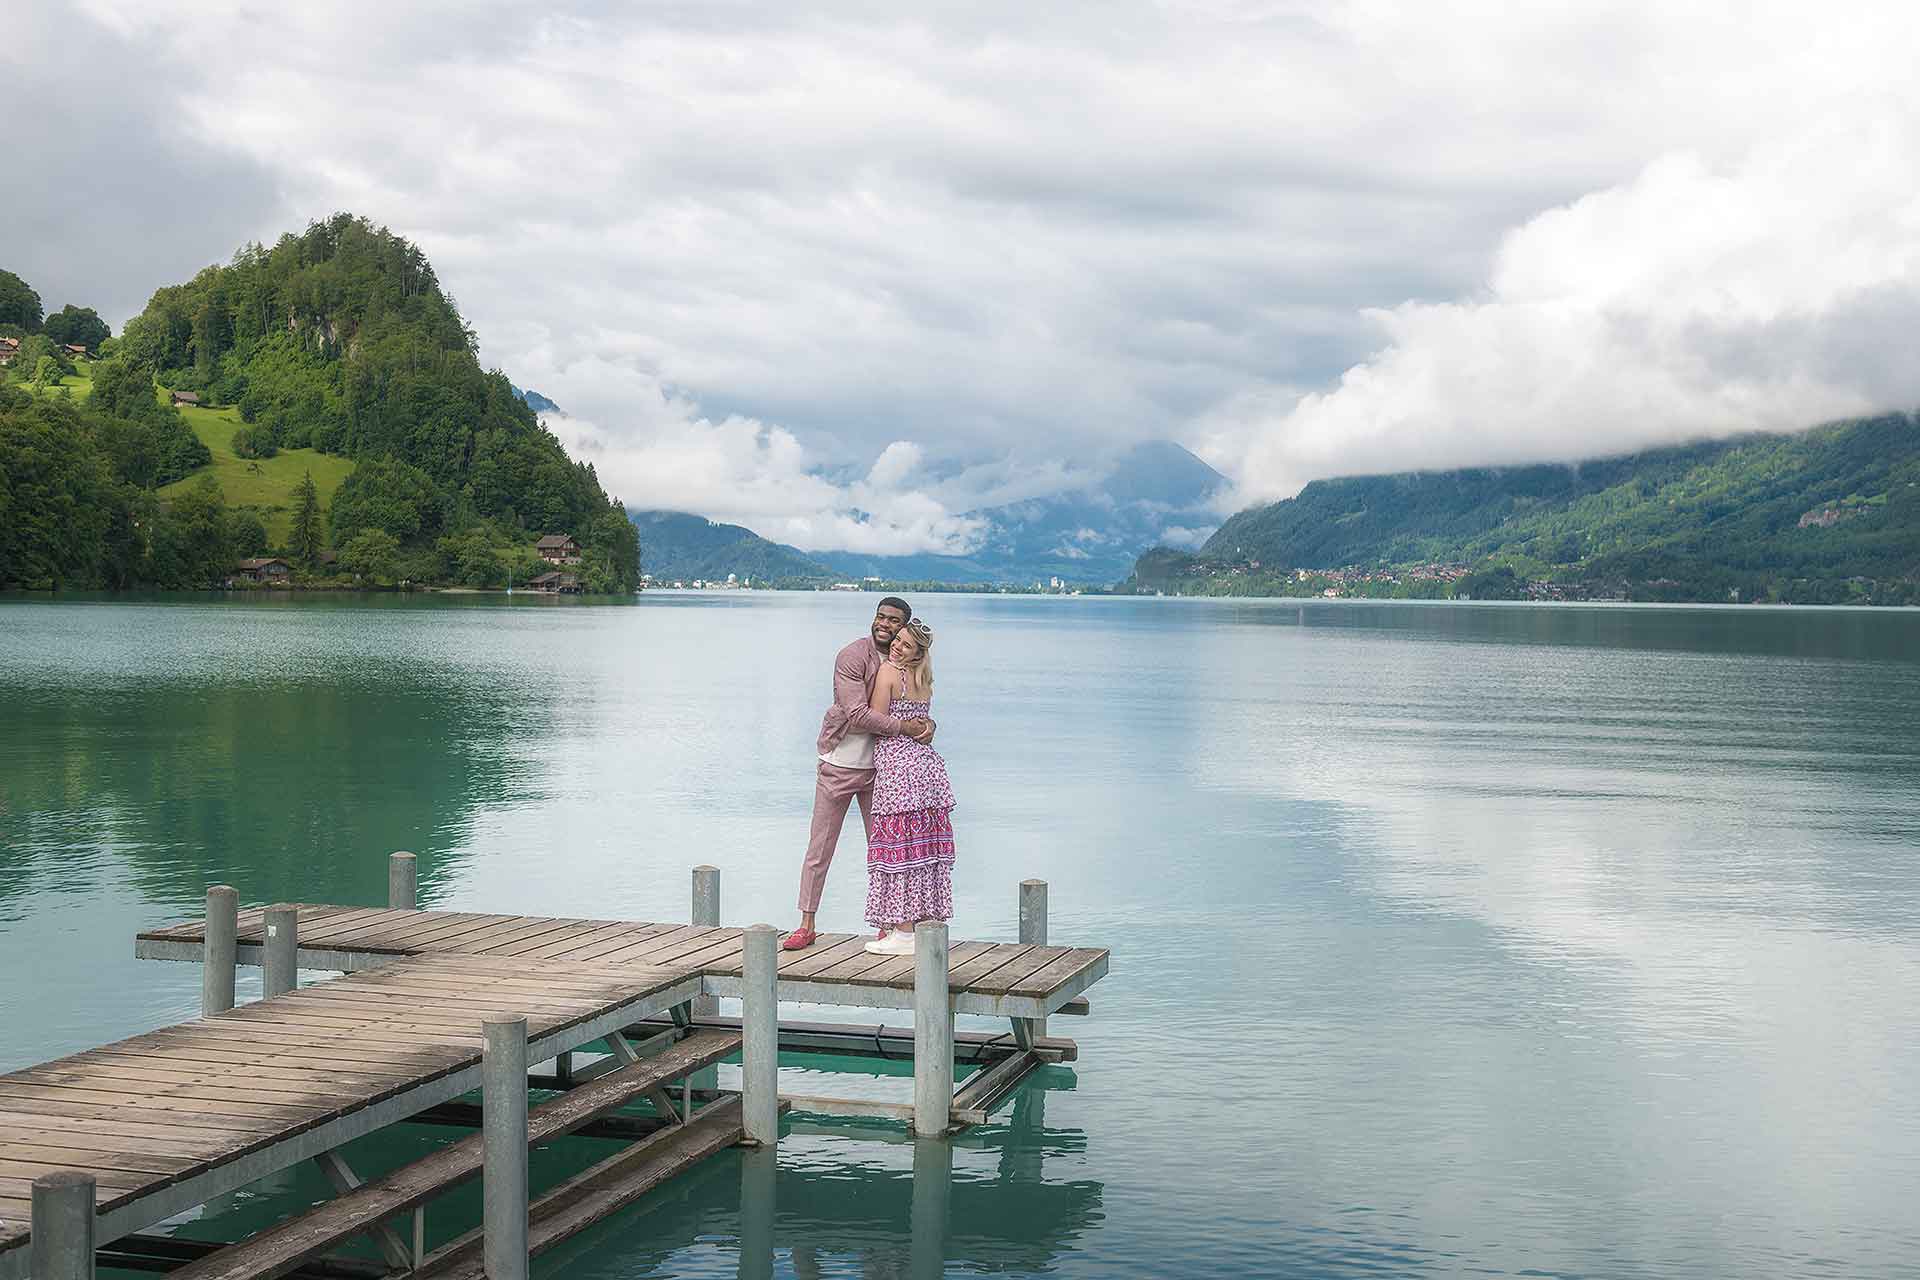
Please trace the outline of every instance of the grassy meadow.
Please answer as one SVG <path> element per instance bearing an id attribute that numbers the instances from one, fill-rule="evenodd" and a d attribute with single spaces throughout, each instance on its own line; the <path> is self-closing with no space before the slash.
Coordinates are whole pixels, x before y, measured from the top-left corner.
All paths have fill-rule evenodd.
<path id="1" fill-rule="evenodd" d="M 324 515 L 338 486 L 354 468 L 353 460 L 308 449 L 283 449 L 272 459 L 245 460 L 232 453 L 231 436 L 242 424 L 237 407 L 180 409 L 193 433 L 206 444 L 212 455 L 211 464 L 157 491 L 165 499 L 198 484 L 206 475 L 213 475 L 229 504 L 256 508 L 272 540 L 279 546 L 286 541 L 295 505 L 294 493 L 303 476 L 311 472 Z"/>
<path id="2" fill-rule="evenodd" d="M 80 360 L 75 362 L 77 373 L 63 377 L 57 383 L 48 385 L 41 394 L 58 394 L 62 391 L 74 401 L 84 401 L 90 396 L 92 388 L 90 361 Z M 15 389 L 30 391 L 35 390 L 30 383 L 23 381 L 14 384 Z M 12 373 L 12 369 L 0 369 L 0 376 Z"/>
<path id="3" fill-rule="evenodd" d="M 189 427 L 212 453 L 212 463 L 157 491 L 162 498 L 169 498 L 211 474 L 219 484 L 229 505 L 256 507 L 275 544 L 283 544 L 289 532 L 295 502 L 294 491 L 304 475 L 311 471 L 324 515 L 336 488 L 354 468 L 352 460 L 307 449 L 283 450 L 271 459 L 249 460 L 234 455 L 230 437 L 242 424 L 237 407 L 183 408 L 181 412 Z M 92 394 L 91 364 L 84 360 L 76 362 L 77 373 L 39 391 L 44 395 L 64 394 L 76 401 L 84 401 Z M 31 385 L 23 382 L 12 385 L 31 392 Z M 164 402 L 169 392 L 161 387 L 157 392 Z"/>

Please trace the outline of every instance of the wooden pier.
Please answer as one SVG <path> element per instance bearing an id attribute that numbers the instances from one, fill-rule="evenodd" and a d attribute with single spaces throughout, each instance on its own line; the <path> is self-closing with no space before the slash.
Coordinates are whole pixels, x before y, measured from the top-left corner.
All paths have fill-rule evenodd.
<path id="1" fill-rule="evenodd" d="M 204 965 L 204 1016 L 0 1077 L 0 1278 L 90 1276 L 96 1249 L 148 1243 L 148 1265 L 194 1280 L 249 1280 L 308 1273 L 346 1239 L 370 1236 L 391 1275 L 524 1277 L 527 1259 L 630 1203 L 655 1185 L 729 1145 L 776 1143 L 781 1110 L 904 1121 L 923 1138 L 982 1123 L 1036 1066 L 1076 1058 L 1074 1042 L 1046 1034 L 1049 1014 L 1087 1012 L 1082 992 L 1107 972 L 1107 951 L 1046 945 L 1045 885 L 1022 885 L 1021 942 L 948 942 L 945 925 L 921 925 L 915 956 L 871 956 L 858 935 L 825 935 L 807 951 L 777 952 L 773 929 L 720 927 L 716 870 L 695 869 L 692 925 L 416 910 L 411 855 L 394 855 L 387 908 L 302 904 L 239 911 L 231 888 L 210 889 L 206 918 L 138 934 L 136 956 Z M 338 1197 L 241 1242 L 168 1260 L 168 1241 L 135 1233 L 308 1159 L 321 1165 Z M 913 1058 L 914 1103 L 778 1095 L 775 1071 L 780 1051 Z M 406 1120 L 482 1124 L 484 1131 L 382 1177 L 364 1182 L 339 1155 L 343 1143 Z M 526 1185 L 526 1148 L 575 1133 L 621 1137 L 625 1150 L 534 1198 Z M 484 1226 L 429 1254 L 423 1247 L 422 1213 L 434 1197 L 477 1176 L 486 1181 Z M 777 1001 L 914 1012 L 913 1028 L 778 1022 Z M 233 1008 L 235 964 L 262 965 L 266 999 Z M 1005 1034 L 954 1033 L 955 1012 L 1008 1018 Z M 719 1091 L 710 1067 L 737 1056 L 743 1064 L 741 1091 Z M 343 977 L 298 988 L 301 969 L 338 971 Z M 743 1017 L 718 1017 L 719 997 L 741 998 Z M 575 1052 L 597 1045 L 606 1056 L 576 1070 Z M 529 1109 L 529 1085 L 561 1094 Z M 980 1068 L 955 1090 L 956 1060 Z M 647 1116 L 618 1114 L 644 1100 Z M 480 1089 L 481 1108 L 457 1101 Z"/>

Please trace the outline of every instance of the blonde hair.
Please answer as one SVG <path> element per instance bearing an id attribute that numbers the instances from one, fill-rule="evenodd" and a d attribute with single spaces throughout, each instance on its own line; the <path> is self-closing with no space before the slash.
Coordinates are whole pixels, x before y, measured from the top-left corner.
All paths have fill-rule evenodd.
<path id="1" fill-rule="evenodd" d="M 909 621 L 900 630 L 905 633 L 910 633 L 919 650 L 918 657 L 908 668 L 922 686 L 930 699 L 933 689 L 933 671 L 931 663 L 931 650 L 933 642 L 932 628 L 918 618 Z"/>

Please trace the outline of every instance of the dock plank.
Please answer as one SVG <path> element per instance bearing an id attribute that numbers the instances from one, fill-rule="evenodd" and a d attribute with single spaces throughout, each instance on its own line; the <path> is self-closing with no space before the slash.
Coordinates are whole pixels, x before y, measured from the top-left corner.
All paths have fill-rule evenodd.
<path id="1" fill-rule="evenodd" d="M 296 931 L 302 945 L 313 945 L 328 938 L 349 933 L 360 922 L 387 914 L 387 909 L 361 908 L 322 916 L 316 915 L 310 919 L 296 918 Z M 239 932 L 242 941 L 264 942 L 264 911 L 258 919 L 242 926 Z"/>
<path id="2" fill-rule="evenodd" d="M 602 940 L 586 943 L 571 949 L 559 957 L 573 963 L 596 964 L 606 955 L 627 949 L 638 942 L 664 934 L 679 926 L 663 924 L 645 924 L 635 923 L 623 934 L 616 934 Z"/>
<path id="3" fill-rule="evenodd" d="M 962 965 L 951 967 L 949 977 L 950 989 L 973 991 L 979 982 L 997 969 L 1022 957 L 1035 949 L 1031 945 L 1017 944 L 997 944 L 989 950 L 973 957 Z"/>
<path id="4" fill-rule="evenodd" d="M 866 935 L 846 934 L 821 934 L 812 946 L 799 951 L 782 953 L 776 967 L 779 978 L 797 980 L 810 979 L 813 975 L 853 957 L 864 954 Z M 716 967 L 716 971 L 738 976 L 743 969 L 740 963 Z"/>
<path id="5" fill-rule="evenodd" d="M 289 1220 L 172 1273 L 177 1280 L 271 1280 L 297 1267 L 303 1260 L 349 1239 L 374 1223 L 410 1209 L 482 1173 L 484 1135 L 474 1134 Z M 614 1072 L 528 1111 L 529 1144 L 537 1145 L 573 1131 L 660 1086 L 738 1051 L 741 1041 L 739 1033 L 710 1030 L 697 1032 L 656 1056 Z"/>
<path id="6" fill-rule="evenodd" d="M 10 1133 L 0 1144 L 0 1168 L 12 1162 L 30 1162 L 53 1165 L 58 1168 L 102 1169 L 151 1175 L 176 1174 L 199 1163 L 193 1157 L 107 1147 L 60 1145 L 60 1134 L 43 1133 L 30 1136 L 20 1133 Z"/>
<path id="7" fill-rule="evenodd" d="M 1040 946 L 1034 948 L 1024 955 L 1002 964 L 983 976 L 968 982 L 967 989 L 972 992 L 995 995 L 1007 993 L 1016 985 L 1066 955 L 1069 948 Z"/>
<path id="8" fill-rule="evenodd" d="M 691 939 L 719 932 L 715 927 L 689 926 L 678 926 L 663 933 L 635 941 L 627 946 L 595 957 L 595 964 L 617 964 L 626 963 L 649 964 L 654 962 L 647 957 L 658 955 Z"/>
<path id="9" fill-rule="evenodd" d="M 463 936 L 510 921 L 513 917 L 508 915 L 454 912 L 429 912 L 420 929 L 405 936 L 403 943 L 410 951 L 417 953 L 441 947 Z"/>
<path id="10" fill-rule="evenodd" d="M 810 980 L 819 983 L 851 983 L 864 973 L 877 967 L 893 957 L 868 952 L 863 948 L 867 939 L 863 938 L 859 949 L 851 953 L 844 959 L 824 969 L 816 971 Z"/>
<path id="11" fill-rule="evenodd" d="M 479 1064 L 481 1016 L 488 1010 L 524 1014 L 534 1037 L 551 1035 L 687 982 L 690 970 L 652 967 L 582 967 L 521 957 L 432 956 L 400 959 L 380 970 L 317 985 L 0 1076 L 0 1199 L 26 1199 L 34 1177 L 57 1168 L 83 1168 L 96 1176 L 102 1210 L 115 1212 L 227 1164 Z M 403 926 L 417 936 L 411 913 L 388 913 L 385 918 L 339 936 L 378 939 Z M 0 1211 L 0 1253 L 22 1244 L 29 1224 Z M 702 1044 L 737 1048 L 738 1033 L 708 1031 Z"/>
<path id="12" fill-rule="evenodd" d="M 540 917 L 521 917 L 518 922 L 489 931 L 483 931 L 463 938 L 447 949 L 454 952 L 469 954 L 498 955 L 501 949 L 541 938 L 546 938 L 560 930 L 578 924 L 575 920 Z"/>
<path id="13" fill-rule="evenodd" d="M 1046 966 L 1010 985 L 1006 990 L 1015 995 L 1046 996 L 1084 972 L 1109 954 L 1105 949 L 1072 949 L 1050 961 Z"/>
<path id="14" fill-rule="evenodd" d="M 547 941 L 524 953 L 530 957 L 542 959 L 567 957 L 583 951 L 596 943 L 617 938 L 630 938 L 635 926 L 620 922 L 600 922 L 582 931 L 568 934 L 557 941 Z"/>

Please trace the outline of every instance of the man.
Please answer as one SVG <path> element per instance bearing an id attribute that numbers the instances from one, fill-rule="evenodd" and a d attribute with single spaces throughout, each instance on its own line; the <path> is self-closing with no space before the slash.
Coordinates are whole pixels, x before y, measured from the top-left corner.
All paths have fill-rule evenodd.
<path id="1" fill-rule="evenodd" d="M 880 600 L 868 635 L 847 645 L 835 656 L 832 704 L 826 712 L 817 744 L 819 759 L 810 833 L 800 879 L 800 927 L 787 935 L 781 946 L 788 951 L 806 948 L 816 942 L 815 918 L 850 800 L 858 799 L 864 828 L 871 830 L 870 808 L 874 776 L 873 737 L 906 734 L 930 743 L 935 727 L 929 719 L 900 719 L 872 712 L 869 705 L 877 675 L 897 632 L 912 618 L 906 601 L 890 596 Z"/>

